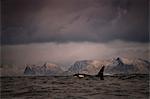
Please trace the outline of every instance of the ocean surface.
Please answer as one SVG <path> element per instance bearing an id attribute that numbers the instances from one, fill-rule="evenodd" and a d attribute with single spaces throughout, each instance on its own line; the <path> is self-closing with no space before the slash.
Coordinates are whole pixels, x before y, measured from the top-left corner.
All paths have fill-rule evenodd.
<path id="1" fill-rule="evenodd" d="M 130 75 L 125 75 L 105 76 L 103 81 L 98 78 L 94 77 L 77 78 L 72 76 L 48 76 L 50 77 L 44 76 L 24 76 L 6 77 L 2 77 L 0 78 L 1 82 L 1 89 L 0 96 L 1 94 L 1 99 L 149 99 L 149 75 L 134 74 Z"/>

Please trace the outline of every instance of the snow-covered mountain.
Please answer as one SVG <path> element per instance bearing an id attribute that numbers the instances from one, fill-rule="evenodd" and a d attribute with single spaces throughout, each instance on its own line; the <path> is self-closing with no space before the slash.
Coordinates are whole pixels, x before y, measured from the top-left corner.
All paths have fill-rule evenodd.
<path id="1" fill-rule="evenodd" d="M 58 75 L 64 71 L 58 66 L 58 65 L 50 63 L 46 63 L 42 66 L 35 66 L 37 65 L 30 66 L 26 66 L 25 70 L 24 71 L 24 75 L 38 75 L 42 76 L 53 75 Z"/>
<path id="2" fill-rule="evenodd" d="M 101 61 L 97 60 L 80 60 L 82 61 L 77 61 L 72 65 L 71 66 L 68 70 L 67 73 L 69 74 L 82 73 L 89 74 L 93 75 L 98 73 L 102 66 L 103 65 L 105 64 L 106 65 L 110 62 L 107 60 L 103 61 L 105 60 Z"/>
<path id="3" fill-rule="evenodd" d="M 119 58 L 119 57 L 115 59 L 113 59 L 113 60 L 105 69 L 105 73 L 114 74 L 131 74 L 135 73 L 148 74 L 149 72 L 150 62 L 146 61 L 147 60 L 138 59 L 134 58 L 136 59 L 123 58 Z"/>

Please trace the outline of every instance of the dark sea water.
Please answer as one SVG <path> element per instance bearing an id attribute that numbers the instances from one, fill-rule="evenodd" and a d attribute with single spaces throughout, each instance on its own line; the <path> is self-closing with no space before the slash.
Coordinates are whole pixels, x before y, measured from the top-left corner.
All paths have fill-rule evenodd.
<path id="1" fill-rule="evenodd" d="M 93 78 L 83 78 L 79 79 L 72 76 L 54 76 L 50 77 L 42 76 L 41 77 L 37 76 L 32 76 L 8 77 L 1 77 L 1 99 L 149 99 L 149 75 L 139 75 L 135 74 L 133 75 L 125 75 L 107 76 L 106 75 L 105 80 L 100 80 L 97 78 L 91 77 Z"/>

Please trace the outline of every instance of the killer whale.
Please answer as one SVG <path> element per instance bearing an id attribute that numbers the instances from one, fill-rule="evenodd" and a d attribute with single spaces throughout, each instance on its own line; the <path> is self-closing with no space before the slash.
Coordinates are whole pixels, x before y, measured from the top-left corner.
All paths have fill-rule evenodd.
<path id="1" fill-rule="evenodd" d="M 98 73 L 97 75 L 93 75 L 83 74 L 77 73 L 79 74 L 75 74 L 72 76 L 80 78 L 89 77 L 98 77 L 102 80 L 104 80 L 104 78 L 103 74 L 105 66 L 102 66 L 102 67 Z"/>

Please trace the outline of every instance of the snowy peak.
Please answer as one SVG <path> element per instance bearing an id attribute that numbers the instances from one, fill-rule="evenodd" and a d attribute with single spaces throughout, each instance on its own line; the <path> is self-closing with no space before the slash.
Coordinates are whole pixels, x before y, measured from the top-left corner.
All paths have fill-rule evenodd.
<path id="1" fill-rule="evenodd" d="M 115 59 L 114 58 L 113 65 L 124 65 L 123 61 L 118 57 Z"/>
<path id="2" fill-rule="evenodd" d="M 24 71 L 24 74 L 27 75 L 34 75 L 35 73 L 30 66 L 27 66 Z"/>

